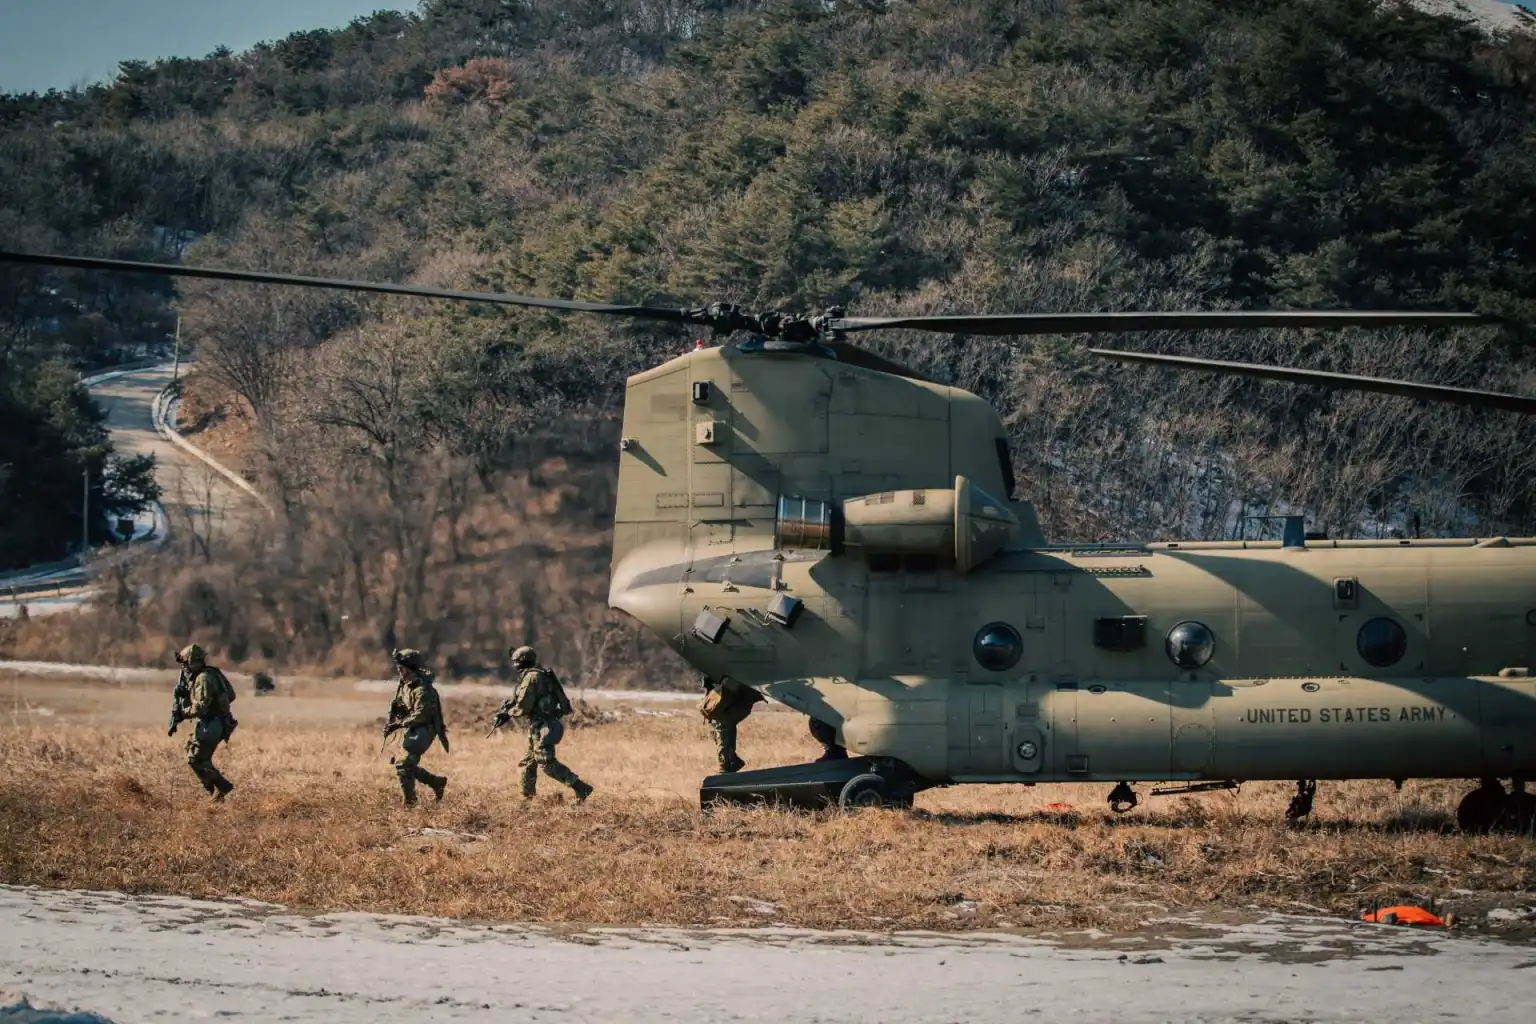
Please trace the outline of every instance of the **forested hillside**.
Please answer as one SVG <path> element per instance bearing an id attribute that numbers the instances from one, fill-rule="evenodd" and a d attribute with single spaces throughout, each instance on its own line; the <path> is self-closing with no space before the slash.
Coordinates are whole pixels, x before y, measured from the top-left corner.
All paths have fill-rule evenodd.
<path id="1" fill-rule="evenodd" d="M 813 310 L 840 303 L 856 314 L 1205 308 L 1332 307 L 1474 309 L 1536 324 L 1536 44 L 1398 4 L 1351 0 L 770 0 L 430 0 L 411 14 L 377 14 L 336 32 L 304 32 L 247 53 L 124 65 L 116 82 L 79 93 L 0 98 L 0 236 L 7 246 L 162 260 L 186 237 L 185 261 L 603 300 Z M 623 376 L 687 347 L 692 337 L 653 325 L 260 287 L 127 279 L 0 267 L 5 358 L 77 361 L 165 327 L 173 297 L 200 369 L 228 395 L 211 415 L 241 420 L 249 469 L 283 509 L 269 537 L 199 553 L 200 564 L 150 568 L 158 597 L 91 636 L 103 650 L 158 644 L 165 635 L 223 631 L 233 657 L 350 665 L 397 641 L 446 650 L 466 669 L 491 663 L 511 632 L 553 645 L 553 655 L 597 673 L 630 638 L 603 614 L 614 427 Z M 1097 364 L 1076 336 L 1025 342 L 915 336 L 869 342 L 883 353 L 992 399 L 1010 427 L 1021 484 L 1053 539 L 1254 535 L 1244 515 L 1295 508 L 1332 536 L 1536 532 L 1536 426 L 1517 417 L 1355 394 Z M 1127 346 L 1535 393 L 1530 326 L 1450 332 L 1236 332 L 1119 338 Z M 624 663 L 647 666 L 657 647 L 640 644 Z M 47 335 L 37 325 L 61 314 L 70 330 Z"/>

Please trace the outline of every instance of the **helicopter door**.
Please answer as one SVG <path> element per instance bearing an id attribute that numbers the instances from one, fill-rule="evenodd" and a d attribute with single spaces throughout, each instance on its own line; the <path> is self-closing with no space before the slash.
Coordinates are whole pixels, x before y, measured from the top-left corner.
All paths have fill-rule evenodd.
<path id="1" fill-rule="evenodd" d="M 1073 614 L 1071 593 L 1077 578 L 1073 573 L 1053 572 L 1048 585 L 1048 635 L 1050 639 L 1050 675 L 1057 691 L 1051 696 L 1055 753 L 1052 763 L 1068 778 L 1165 779 L 1170 768 L 1172 723 L 1171 693 L 1168 682 L 1082 678 L 1075 669 L 1091 639 L 1084 628 L 1092 623 L 1084 614 Z"/>
<path id="2" fill-rule="evenodd" d="M 1481 685 L 1479 699 L 1482 731 L 1483 776 L 1492 778 L 1511 777 L 1529 777 L 1532 768 L 1536 763 L 1536 680 L 1528 678 L 1513 678 L 1487 682 Z"/>
<path id="3" fill-rule="evenodd" d="M 884 675 L 947 678 L 951 670 L 946 645 L 951 639 L 950 623 L 955 610 L 951 573 L 934 570 L 909 558 L 871 558 L 865 591 L 864 676 Z"/>
<path id="4" fill-rule="evenodd" d="M 997 680 L 973 681 L 956 680 L 952 684 L 950 712 L 949 772 L 954 777 L 998 775 L 1009 770 L 1003 718 L 1005 685 Z"/>

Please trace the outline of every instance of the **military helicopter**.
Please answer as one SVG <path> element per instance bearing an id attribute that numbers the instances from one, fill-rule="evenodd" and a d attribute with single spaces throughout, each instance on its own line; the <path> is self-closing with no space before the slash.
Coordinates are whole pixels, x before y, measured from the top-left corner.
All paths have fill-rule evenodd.
<path id="1" fill-rule="evenodd" d="M 647 626 L 708 680 L 734 679 L 808 716 L 813 735 L 845 756 L 704 778 L 700 804 L 773 800 L 809 805 L 910 807 L 918 791 L 957 783 L 1111 782 L 1110 808 L 1124 812 L 1139 803 L 1134 783 L 1171 783 L 1151 795 L 1234 788 L 1247 780 L 1297 781 L 1287 819 L 1309 815 L 1318 780 L 1479 779 L 1456 811 L 1462 829 L 1530 828 L 1536 819 L 1536 682 L 1536 539 L 1313 540 L 1295 516 L 1279 541 L 1050 544 L 1028 500 L 1017 498 L 1005 432 L 996 412 L 976 395 L 925 378 L 847 341 L 855 333 L 893 329 L 994 336 L 1258 327 L 1437 326 L 1499 323 L 1498 318 L 1462 312 L 1230 311 L 848 317 L 840 308 L 813 315 L 754 314 L 724 303 L 692 309 L 612 304 L 95 258 L 0 252 L 2 262 L 352 290 L 653 319 L 746 338 L 690 351 L 627 379 L 608 603 Z M 1383 393 L 1522 413 L 1536 412 L 1536 398 L 1301 369 L 1092 348 L 1103 359 Z"/>

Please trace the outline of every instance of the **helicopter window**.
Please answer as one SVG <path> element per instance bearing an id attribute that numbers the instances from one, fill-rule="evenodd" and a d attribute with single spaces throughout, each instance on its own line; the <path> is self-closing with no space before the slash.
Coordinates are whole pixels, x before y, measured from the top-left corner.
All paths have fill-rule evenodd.
<path id="1" fill-rule="evenodd" d="M 873 551 L 868 554 L 868 562 L 869 570 L 874 573 L 894 573 L 900 571 L 901 565 L 901 558 L 899 554 L 892 552 L 881 552 Z"/>
<path id="2" fill-rule="evenodd" d="M 995 438 L 995 444 L 1003 480 L 1005 497 L 1012 498 L 1016 484 L 1007 438 Z"/>
<path id="3" fill-rule="evenodd" d="M 1357 635 L 1357 648 L 1361 656 L 1371 665 L 1380 668 L 1390 667 L 1402 659 L 1407 650 L 1407 636 L 1402 626 L 1390 618 L 1376 618 L 1364 623 Z"/>
<path id="4" fill-rule="evenodd" d="M 995 622 L 985 626 L 977 633 L 973 647 L 974 657 L 984 669 L 995 672 L 1007 671 L 1021 659 L 1023 644 L 1021 636 L 1012 626 L 1001 622 Z"/>
<path id="5" fill-rule="evenodd" d="M 1166 638 L 1166 651 L 1171 661 L 1180 668 L 1191 669 L 1202 667 L 1210 661 L 1214 653 L 1215 636 L 1205 624 L 1195 621 L 1186 621 L 1178 624 L 1169 631 Z"/>

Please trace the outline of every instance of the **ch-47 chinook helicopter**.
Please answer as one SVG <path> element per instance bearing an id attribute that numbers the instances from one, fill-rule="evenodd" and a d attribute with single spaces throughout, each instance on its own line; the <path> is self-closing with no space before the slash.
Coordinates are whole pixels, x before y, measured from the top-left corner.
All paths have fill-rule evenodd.
<path id="1" fill-rule="evenodd" d="M 687 352 L 626 381 L 609 602 L 659 635 L 707 679 L 733 678 L 808 716 L 814 736 L 852 756 L 705 778 L 700 802 L 770 800 L 851 806 L 909 806 L 917 791 L 955 783 L 1106 782 L 1115 811 L 1137 804 L 1133 783 L 1173 782 L 1153 794 L 1233 787 L 1246 780 L 1297 780 L 1288 818 L 1309 814 L 1317 780 L 1440 778 L 1481 780 L 1457 808 L 1463 829 L 1529 828 L 1536 815 L 1536 683 L 1536 539 L 1311 540 L 1292 519 L 1281 541 L 1049 544 L 1028 502 L 1017 498 L 1001 419 L 976 395 L 926 379 L 847 342 L 848 335 L 880 328 L 998 336 L 1253 327 L 1436 326 L 1495 323 L 1497 318 L 1458 312 L 1257 311 L 849 317 L 837 308 L 815 316 L 748 313 L 724 304 L 694 309 L 621 305 L 90 258 L 0 252 L 8 262 L 354 290 L 655 319 L 748 338 Z M 1090 348 L 1107 359 L 1368 391 L 1524 413 L 1536 412 L 1536 398 L 1306 370 Z"/>

